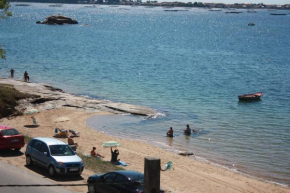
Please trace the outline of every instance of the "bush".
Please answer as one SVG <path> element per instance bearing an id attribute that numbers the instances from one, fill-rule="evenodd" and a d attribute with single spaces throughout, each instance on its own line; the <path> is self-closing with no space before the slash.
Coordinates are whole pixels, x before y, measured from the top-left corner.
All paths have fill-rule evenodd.
<path id="1" fill-rule="evenodd" d="M 6 117 L 12 115 L 16 115 L 20 113 L 14 108 L 17 106 L 18 106 L 18 100 L 22 99 L 31 98 L 35 98 L 40 96 L 28 94 L 20 92 L 19 91 L 15 89 L 13 85 L 4 84 L 0 84 L 0 118 Z"/>

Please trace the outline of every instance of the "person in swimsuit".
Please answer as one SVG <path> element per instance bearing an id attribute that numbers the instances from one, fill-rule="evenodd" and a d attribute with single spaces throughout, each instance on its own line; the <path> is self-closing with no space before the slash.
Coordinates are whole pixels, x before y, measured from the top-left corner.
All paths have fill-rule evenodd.
<path id="1" fill-rule="evenodd" d="M 167 132 L 167 137 L 173 137 L 173 128 L 171 126 L 170 128 Z"/>
<path id="2" fill-rule="evenodd" d="M 191 130 L 189 126 L 189 125 L 188 123 L 186 129 L 183 130 L 185 135 L 191 135 Z"/>
<path id="3" fill-rule="evenodd" d="M 91 156 L 94 157 L 99 157 L 104 158 L 104 156 L 100 155 L 100 154 L 95 152 L 96 148 L 97 147 L 93 147 L 92 151 L 91 152 Z"/>

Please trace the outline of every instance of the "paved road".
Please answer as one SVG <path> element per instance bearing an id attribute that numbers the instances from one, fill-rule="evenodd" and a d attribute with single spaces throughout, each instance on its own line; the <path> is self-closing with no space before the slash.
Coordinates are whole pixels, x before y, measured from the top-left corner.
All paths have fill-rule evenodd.
<path id="1" fill-rule="evenodd" d="M 58 186 L 27 186 L 28 185 L 38 185 L 36 184 L 45 185 L 55 185 L 49 180 L 44 178 L 25 170 L 6 163 L 2 161 L 0 161 L 0 193 L 28 193 L 26 192 L 33 193 L 73 193 L 64 187 Z M 18 187 L 9 187 L 6 185 L 26 185 L 26 186 Z"/>

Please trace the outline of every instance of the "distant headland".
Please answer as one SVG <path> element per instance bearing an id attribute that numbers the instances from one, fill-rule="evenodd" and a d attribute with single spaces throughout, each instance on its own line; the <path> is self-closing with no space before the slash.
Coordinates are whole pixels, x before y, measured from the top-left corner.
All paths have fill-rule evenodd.
<path id="1" fill-rule="evenodd" d="M 180 2 L 176 1 L 168 2 L 159 2 L 156 0 L 149 0 L 145 2 L 142 2 L 142 0 L 23 0 L 13 1 L 13 0 L 9 2 L 23 2 L 44 3 L 50 3 L 71 4 L 101 4 L 116 5 L 147 6 L 156 6 L 177 7 L 193 7 L 214 8 L 220 8 L 241 9 L 262 9 L 277 10 L 281 9 L 286 10 L 290 10 L 290 4 L 279 5 L 277 4 L 271 5 L 260 3 L 255 4 L 253 3 L 236 3 L 232 4 L 218 3 L 214 3 L 192 2 Z"/>

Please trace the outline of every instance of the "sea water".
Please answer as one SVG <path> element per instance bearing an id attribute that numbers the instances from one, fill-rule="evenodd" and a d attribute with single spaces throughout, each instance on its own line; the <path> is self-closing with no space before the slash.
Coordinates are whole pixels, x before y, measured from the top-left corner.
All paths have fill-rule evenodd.
<path id="1" fill-rule="evenodd" d="M 8 77 L 10 68 L 15 68 L 15 79 L 21 79 L 24 71 L 28 71 L 31 81 L 47 83 L 60 88 L 68 92 L 95 98 L 146 106 L 161 112 L 159 117 L 147 119 L 143 117 L 129 115 L 108 117 L 104 116 L 93 117 L 87 120 L 87 124 L 108 134 L 131 139 L 144 141 L 172 151 L 182 150 L 191 151 L 196 154 L 193 158 L 207 160 L 244 173 L 274 182 L 290 185 L 290 59 L 289 55 L 290 45 L 290 16 L 272 16 L 268 11 L 260 10 L 255 13 L 248 13 L 244 9 L 241 14 L 225 14 L 225 10 L 218 12 L 210 12 L 205 9 L 193 9 L 175 8 L 183 11 L 170 12 L 159 6 L 151 9 L 140 6 L 120 6 L 96 5 L 92 7 L 64 4 L 60 7 L 51 7 L 47 4 L 38 4 L 34 3 L 24 7 L 12 5 L 11 10 L 14 15 L 6 20 L 0 20 L 0 42 L 7 51 L 7 60 L 0 60 L 0 77 Z M 55 13 L 75 18 L 80 23 L 76 25 L 41 25 L 36 23 Z M 237 95 L 254 92 L 264 92 L 262 100 L 246 103 L 238 101 Z M 200 132 L 185 137 L 182 131 L 187 124 Z M 165 137 L 166 132 L 172 126 L 176 137 L 172 138 Z M 249 22 L 257 24 L 254 26 L 247 26 Z M 277 11 L 281 13 L 289 13 L 290 11 Z"/>

